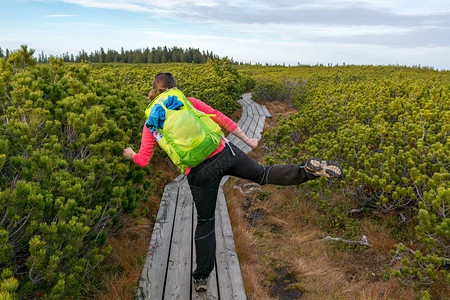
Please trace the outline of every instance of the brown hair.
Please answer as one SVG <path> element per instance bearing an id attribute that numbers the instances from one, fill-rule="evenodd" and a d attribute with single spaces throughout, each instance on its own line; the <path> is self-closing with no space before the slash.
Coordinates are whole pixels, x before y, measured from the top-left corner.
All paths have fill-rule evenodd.
<path id="1" fill-rule="evenodd" d="M 175 79 L 171 73 L 159 73 L 155 75 L 153 82 L 152 89 L 149 93 L 148 98 L 151 101 L 157 97 L 160 94 L 171 88 L 176 88 L 176 83 Z"/>

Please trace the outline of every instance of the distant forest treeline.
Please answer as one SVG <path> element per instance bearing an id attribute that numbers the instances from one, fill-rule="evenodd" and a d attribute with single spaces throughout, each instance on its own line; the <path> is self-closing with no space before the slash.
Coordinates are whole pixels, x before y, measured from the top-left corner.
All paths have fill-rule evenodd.
<path id="1" fill-rule="evenodd" d="M 97 63 L 167 63 L 171 62 L 190 63 L 195 63 L 199 64 L 207 62 L 208 58 L 215 59 L 220 59 L 218 55 L 216 55 L 209 51 L 201 51 L 198 49 L 191 48 L 185 49 L 178 47 L 167 48 L 166 46 L 162 47 L 158 47 L 149 49 L 148 47 L 144 49 L 126 50 L 122 47 L 120 52 L 112 49 L 105 50 L 101 47 L 100 50 L 88 53 L 82 50 L 76 55 L 67 52 L 60 55 L 48 55 L 43 52 L 39 53 L 37 57 L 39 63 L 47 63 L 50 57 L 62 58 L 66 62 L 78 62 L 87 61 Z M 4 50 L 0 47 L 0 57 L 7 57 L 14 52 L 8 49 Z"/>

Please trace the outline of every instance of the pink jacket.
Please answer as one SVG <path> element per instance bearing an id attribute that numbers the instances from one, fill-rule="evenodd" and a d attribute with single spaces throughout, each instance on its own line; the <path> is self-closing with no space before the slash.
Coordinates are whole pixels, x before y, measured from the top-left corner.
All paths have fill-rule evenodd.
<path id="1" fill-rule="evenodd" d="M 142 134 L 141 144 L 139 152 L 134 155 L 133 160 L 138 166 L 144 167 L 148 164 L 153 155 L 157 142 L 155 138 L 148 128 L 144 126 Z M 194 98 L 189 97 L 186 99 L 190 100 L 194 107 L 199 110 L 207 114 L 213 114 L 217 116 L 211 118 L 216 122 L 216 123 L 223 127 L 230 132 L 234 131 L 237 127 L 237 124 L 230 119 L 219 111 L 216 110 L 199 100 Z M 223 150 L 225 146 L 225 142 L 222 138 L 220 146 L 208 157 L 208 158 L 213 156 Z M 186 176 L 188 174 L 191 168 L 187 168 L 185 172 Z"/>

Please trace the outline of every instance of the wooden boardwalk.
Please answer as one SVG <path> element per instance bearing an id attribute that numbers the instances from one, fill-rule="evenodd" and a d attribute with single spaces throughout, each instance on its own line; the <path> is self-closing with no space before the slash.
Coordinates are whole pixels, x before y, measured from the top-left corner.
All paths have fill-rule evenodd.
<path id="1" fill-rule="evenodd" d="M 196 211 L 185 175 L 181 175 L 165 187 L 151 238 L 150 245 L 138 288 L 137 298 L 154 300 L 171 299 L 246 299 L 245 291 L 236 250 L 222 186 L 228 180 L 228 176 L 223 178 L 217 200 L 215 229 L 217 246 L 215 267 L 208 281 L 208 291 L 204 293 L 198 293 L 194 291 L 191 274 L 195 267 L 195 248 L 194 237 L 196 222 Z M 250 99 L 250 92 L 239 101 L 243 108 L 242 116 L 238 124 L 248 137 L 254 137 L 260 140 L 266 116 L 270 118 L 270 114 L 265 107 L 260 106 Z M 247 153 L 252 149 L 235 136 L 230 134 L 228 139 Z"/>

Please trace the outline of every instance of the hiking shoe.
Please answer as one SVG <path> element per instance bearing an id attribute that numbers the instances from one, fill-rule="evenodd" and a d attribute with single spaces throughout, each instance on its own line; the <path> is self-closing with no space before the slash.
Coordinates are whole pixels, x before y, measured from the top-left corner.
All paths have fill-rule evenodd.
<path id="1" fill-rule="evenodd" d="M 305 164 L 305 171 L 310 174 L 314 176 L 324 176 L 329 178 L 332 177 L 338 178 L 342 177 L 343 172 L 341 167 L 337 161 L 323 161 L 317 158 L 313 157 L 307 160 Z"/>
<path id="2" fill-rule="evenodd" d="M 194 286 L 196 291 L 199 292 L 203 292 L 207 291 L 207 278 L 205 279 L 199 278 L 201 279 L 194 279 Z"/>

